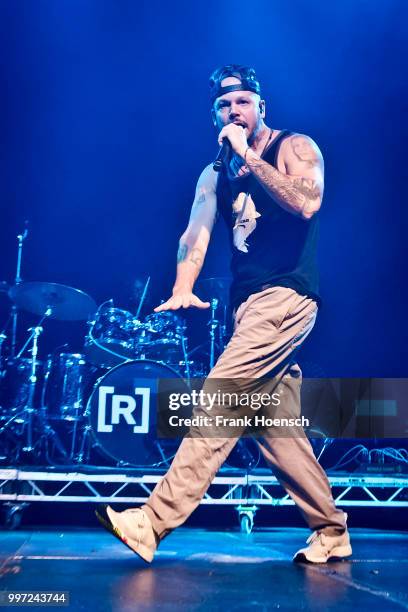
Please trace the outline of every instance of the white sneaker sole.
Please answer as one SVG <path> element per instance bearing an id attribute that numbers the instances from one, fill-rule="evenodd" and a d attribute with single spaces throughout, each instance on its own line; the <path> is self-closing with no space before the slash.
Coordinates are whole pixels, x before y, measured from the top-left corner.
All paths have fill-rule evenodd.
<path id="1" fill-rule="evenodd" d="M 334 558 L 344 558 L 348 557 L 352 555 L 352 549 L 350 545 L 336 547 L 331 550 L 327 557 L 313 557 L 307 554 L 307 551 L 301 551 L 297 552 L 292 561 L 300 562 L 321 563 L 326 563 L 329 559 Z"/>

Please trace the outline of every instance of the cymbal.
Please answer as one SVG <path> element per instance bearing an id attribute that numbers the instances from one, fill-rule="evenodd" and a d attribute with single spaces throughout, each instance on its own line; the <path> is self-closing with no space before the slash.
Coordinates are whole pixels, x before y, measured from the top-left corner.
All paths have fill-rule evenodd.
<path id="1" fill-rule="evenodd" d="M 87 294 L 80 290 L 61 284 L 45 282 L 25 282 L 12 287 L 9 292 L 9 296 L 16 304 L 19 308 L 37 315 L 44 315 L 48 308 L 53 309 L 50 318 L 60 320 L 85 320 L 95 313 L 97 306 L 94 300 Z"/>
<path id="2" fill-rule="evenodd" d="M 212 277 L 214 278 L 199 279 L 195 284 L 194 291 L 202 301 L 210 301 L 214 298 L 225 304 L 229 302 L 229 290 L 232 279 L 227 277 Z"/>

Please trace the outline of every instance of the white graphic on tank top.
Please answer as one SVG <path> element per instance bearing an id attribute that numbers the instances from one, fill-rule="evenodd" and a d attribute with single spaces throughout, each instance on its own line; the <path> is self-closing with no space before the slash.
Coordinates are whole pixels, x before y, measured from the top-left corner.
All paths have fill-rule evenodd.
<path id="1" fill-rule="evenodd" d="M 248 237 L 255 229 L 257 224 L 256 219 L 261 216 L 257 211 L 251 196 L 249 193 L 240 192 L 233 204 L 233 212 L 235 219 L 233 230 L 233 241 L 236 248 L 241 251 L 247 253 L 248 251 L 248 245 L 246 241 Z"/>

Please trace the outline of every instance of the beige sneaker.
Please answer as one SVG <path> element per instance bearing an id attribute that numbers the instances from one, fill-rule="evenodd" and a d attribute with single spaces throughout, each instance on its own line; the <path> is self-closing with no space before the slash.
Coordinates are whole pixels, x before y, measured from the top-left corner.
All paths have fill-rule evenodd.
<path id="1" fill-rule="evenodd" d="M 343 558 L 352 555 L 352 550 L 348 531 L 346 530 L 343 534 L 336 536 L 330 536 L 318 531 L 313 532 L 306 542 L 309 546 L 299 550 L 293 558 L 293 561 L 299 561 L 315 563 L 326 563 L 331 557 Z"/>
<path id="2" fill-rule="evenodd" d="M 128 509 L 122 512 L 116 512 L 108 505 L 100 505 L 95 512 L 98 519 L 103 526 L 132 550 L 148 563 L 152 562 L 154 555 L 159 543 L 159 538 L 155 533 L 148 516 L 141 508 L 134 508 Z"/>

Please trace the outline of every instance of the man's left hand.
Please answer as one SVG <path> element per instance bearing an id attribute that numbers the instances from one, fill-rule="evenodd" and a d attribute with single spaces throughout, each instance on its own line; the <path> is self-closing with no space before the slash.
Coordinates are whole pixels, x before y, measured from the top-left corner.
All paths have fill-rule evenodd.
<path id="1" fill-rule="evenodd" d="M 248 144 L 246 135 L 245 130 L 242 126 L 232 123 L 223 127 L 219 134 L 218 139 L 220 147 L 224 138 L 228 139 L 233 150 L 237 154 L 243 159 L 248 146 Z"/>

